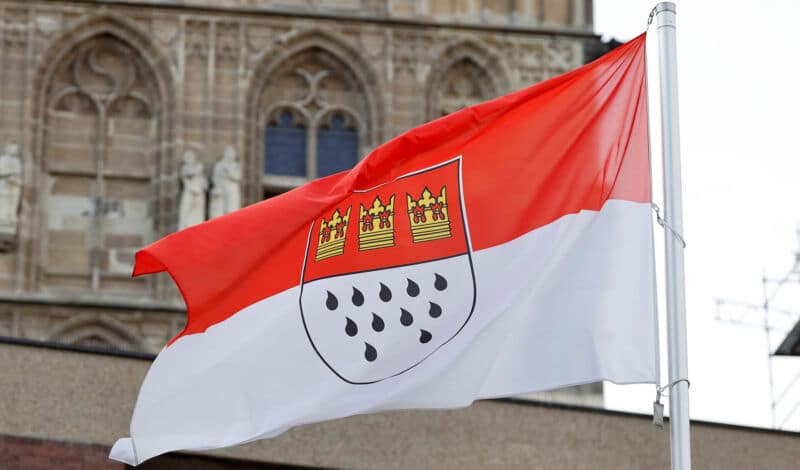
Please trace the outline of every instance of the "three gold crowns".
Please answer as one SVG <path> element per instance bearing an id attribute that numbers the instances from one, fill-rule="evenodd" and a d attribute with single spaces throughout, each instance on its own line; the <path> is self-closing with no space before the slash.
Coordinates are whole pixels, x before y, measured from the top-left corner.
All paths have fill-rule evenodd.
<path id="1" fill-rule="evenodd" d="M 418 243 L 452 237 L 447 201 L 446 186 L 442 186 L 439 196 L 434 195 L 426 186 L 417 200 L 410 194 L 406 195 L 407 209 L 413 242 Z M 368 208 L 361 204 L 358 218 L 359 236 L 359 252 L 395 246 L 395 194 L 385 203 L 377 195 Z M 321 221 L 317 249 L 315 258 L 317 261 L 343 254 L 352 206 L 348 208 L 343 217 L 337 208 L 328 221 L 323 217 Z"/>

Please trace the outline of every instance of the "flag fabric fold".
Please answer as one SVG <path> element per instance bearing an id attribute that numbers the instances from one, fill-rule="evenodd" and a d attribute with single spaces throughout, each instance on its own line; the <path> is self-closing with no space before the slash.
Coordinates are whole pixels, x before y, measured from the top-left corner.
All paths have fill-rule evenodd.
<path id="1" fill-rule="evenodd" d="M 185 329 L 160 352 L 144 381 L 131 422 L 131 436 L 115 443 L 110 457 L 134 465 L 168 451 L 218 448 L 273 436 L 297 425 L 381 410 L 464 407 L 476 399 L 515 395 L 604 380 L 620 383 L 655 383 L 655 346 L 654 277 L 645 78 L 644 34 L 584 67 L 517 92 L 457 112 L 414 129 L 377 148 L 352 170 L 323 178 L 289 192 L 168 236 L 138 252 L 134 275 L 168 271 L 183 295 L 188 317 Z"/>

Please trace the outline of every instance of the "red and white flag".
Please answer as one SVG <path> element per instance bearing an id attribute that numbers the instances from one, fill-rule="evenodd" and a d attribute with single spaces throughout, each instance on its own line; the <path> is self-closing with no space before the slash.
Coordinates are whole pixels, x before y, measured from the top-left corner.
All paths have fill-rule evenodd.
<path id="1" fill-rule="evenodd" d="M 515 395 L 604 380 L 620 383 L 655 383 L 654 277 L 645 77 L 644 34 L 590 64 L 540 84 L 455 113 L 412 130 L 379 147 L 352 170 L 318 180 L 287 193 L 171 235 L 138 252 L 134 275 L 168 271 L 181 290 L 189 313 L 186 328 L 159 353 L 142 386 L 131 423 L 131 437 L 118 440 L 110 457 L 133 465 L 168 451 L 212 449 L 273 436 L 297 425 L 382 410 L 462 407 L 477 399 Z"/>

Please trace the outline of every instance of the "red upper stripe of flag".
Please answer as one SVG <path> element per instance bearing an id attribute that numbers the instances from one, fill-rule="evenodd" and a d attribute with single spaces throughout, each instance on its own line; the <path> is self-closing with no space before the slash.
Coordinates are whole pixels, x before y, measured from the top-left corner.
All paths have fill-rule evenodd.
<path id="1" fill-rule="evenodd" d="M 461 155 L 463 200 L 473 251 L 503 244 L 565 215 L 585 210 L 599 210 L 608 199 L 648 202 L 650 194 L 645 75 L 645 37 L 644 33 L 601 58 L 574 71 L 508 95 L 460 111 L 411 130 L 382 145 L 350 171 L 323 178 L 276 197 L 170 235 L 137 252 L 134 276 L 167 270 L 180 289 L 187 306 L 188 320 L 182 335 L 202 332 L 250 305 L 299 284 L 311 225 L 358 191 L 386 184 L 404 175 L 440 164 Z"/>

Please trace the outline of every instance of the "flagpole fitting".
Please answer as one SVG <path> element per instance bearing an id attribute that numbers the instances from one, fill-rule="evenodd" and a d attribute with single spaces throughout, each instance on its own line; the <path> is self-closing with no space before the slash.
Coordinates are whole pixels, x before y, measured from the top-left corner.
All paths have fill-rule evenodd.
<path id="1" fill-rule="evenodd" d="M 673 381 L 663 386 L 657 388 L 657 392 L 658 396 L 670 396 L 666 394 L 665 395 L 664 391 L 670 389 L 674 386 L 681 382 L 686 382 L 688 388 L 690 385 L 690 381 L 686 378 L 682 378 Z"/>
<path id="2" fill-rule="evenodd" d="M 659 386 L 656 383 L 656 398 L 653 404 L 653 424 L 660 429 L 663 429 L 664 415 L 664 407 L 661 403 L 661 397 L 668 397 L 670 396 L 664 392 L 681 382 L 686 382 L 688 388 L 690 385 L 690 381 L 686 378 L 682 378 L 673 381 L 663 386 Z"/>
<path id="3" fill-rule="evenodd" d="M 660 2 L 652 9 L 651 14 L 651 19 L 656 15 L 663 12 L 670 12 L 674 14 L 676 13 L 676 7 L 675 3 L 671 2 Z M 659 25 L 659 27 L 666 26 L 670 26 L 668 25 Z M 674 24 L 671 25 L 674 26 Z"/>
<path id="4" fill-rule="evenodd" d="M 654 210 L 656 216 L 656 220 L 659 225 L 666 230 L 672 234 L 681 244 L 684 249 L 688 246 L 685 240 L 682 235 L 668 224 L 666 222 L 662 216 L 661 218 L 660 210 L 659 206 L 655 203 L 651 203 L 651 205 Z"/>

